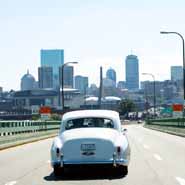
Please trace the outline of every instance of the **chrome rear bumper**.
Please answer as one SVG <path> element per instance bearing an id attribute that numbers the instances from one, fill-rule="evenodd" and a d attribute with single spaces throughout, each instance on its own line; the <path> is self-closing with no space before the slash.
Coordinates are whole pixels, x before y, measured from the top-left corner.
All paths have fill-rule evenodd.
<path id="1" fill-rule="evenodd" d="M 106 160 L 97 161 L 99 160 L 95 161 L 96 160 L 90 161 L 64 161 L 66 160 L 62 161 L 56 161 L 51 162 L 52 166 L 56 165 L 60 165 L 62 168 L 62 166 L 73 165 L 97 165 L 101 164 L 99 165 L 103 164 L 105 165 L 107 164 L 115 166 L 120 165 L 128 166 L 129 162 L 128 160 L 122 159 L 115 159 L 117 160 L 110 159 L 112 160 L 110 160 L 104 161 Z"/>

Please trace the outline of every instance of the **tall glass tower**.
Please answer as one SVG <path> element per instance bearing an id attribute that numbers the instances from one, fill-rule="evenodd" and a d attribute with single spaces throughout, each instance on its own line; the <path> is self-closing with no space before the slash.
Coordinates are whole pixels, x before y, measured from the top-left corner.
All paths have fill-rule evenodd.
<path id="1" fill-rule="evenodd" d="M 106 78 L 110 79 L 114 81 L 116 84 L 116 71 L 113 69 L 111 68 L 107 70 L 106 74 Z"/>
<path id="2" fill-rule="evenodd" d="M 139 62 L 137 56 L 133 55 L 128 55 L 126 58 L 126 83 L 126 87 L 130 90 L 135 90 L 139 89 Z"/>
<path id="3" fill-rule="evenodd" d="M 58 49 L 50 49 L 48 50 L 41 50 L 40 53 L 41 63 L 41 67 L 52 67 L 53 71 L 53 88 L 55 88 L 59 86 L 59 67 L 63 65 L 64 63 L 64 50 Z"/>

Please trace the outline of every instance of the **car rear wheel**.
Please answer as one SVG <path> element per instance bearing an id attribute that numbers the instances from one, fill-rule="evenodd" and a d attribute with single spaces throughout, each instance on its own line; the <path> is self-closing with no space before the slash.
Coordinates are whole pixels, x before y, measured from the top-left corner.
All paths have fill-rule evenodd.
<path id="1" fill-rule="evenodd" d="M 56 165 L 53 167 L 54 171 L 54 175 L 57 176 L 62 175 L 63 169 L 63 168 L 59 166 L 61 165 Z"/>
<path id="2" fill-rule="evenodd" d="M 120 166 L 119 169 L 120 173 L 124 175 L 127 175 L 128 173 L 128 166 Z"/>

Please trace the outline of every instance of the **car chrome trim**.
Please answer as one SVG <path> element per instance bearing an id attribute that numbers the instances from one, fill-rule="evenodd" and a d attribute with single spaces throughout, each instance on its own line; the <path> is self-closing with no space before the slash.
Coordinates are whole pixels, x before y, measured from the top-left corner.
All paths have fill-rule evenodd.
<path id="1" fill-rule="evenodd" d="M 64 166 L 65 165 L 70 164 L 114 164 L 114 162 L 117 164 L 123 164 L 127 165 L 128 164 L 128 160 L 123 159 L 115 160 L 111 159 L 113 160 L 102 161 L 104 160 L 100 161 L 63 161 Z"/>

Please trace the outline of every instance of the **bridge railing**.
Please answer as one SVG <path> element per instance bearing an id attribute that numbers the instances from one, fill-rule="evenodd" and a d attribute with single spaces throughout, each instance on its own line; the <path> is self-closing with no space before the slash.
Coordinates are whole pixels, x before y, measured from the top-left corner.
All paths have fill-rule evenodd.
<path id="1" fill-rule="evenodd" d="M 151 125 L 165 126 L 174 127 L 180 127 L 185 128 L 185 118 L 166 118 L 162 119 L 148 119 L 146 120 L 146 124 Z"/>
<path id="2" fill-rule="evenodd" d="M 14 135 L 17 134 L 28 133 L 35 132 L 46 131 L 50 130 L 59 129 L 60 127 L 60 121 L 0 121 L 0 136 Z"/>

